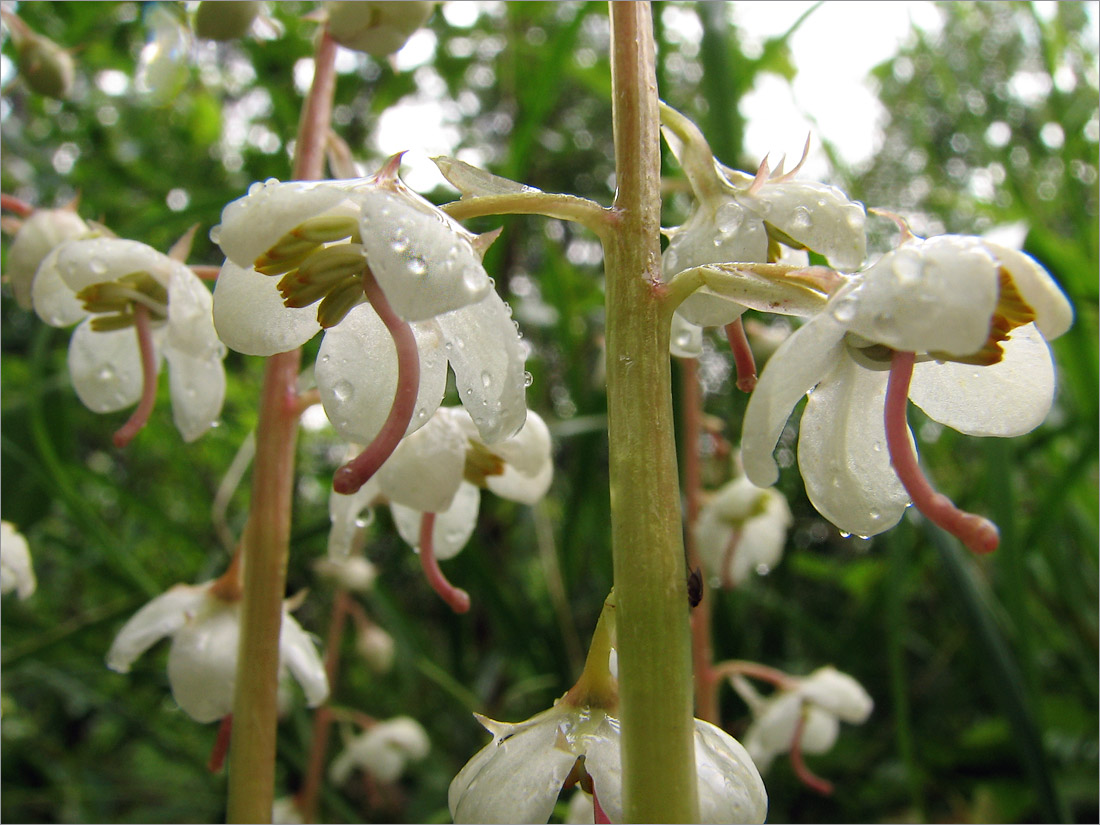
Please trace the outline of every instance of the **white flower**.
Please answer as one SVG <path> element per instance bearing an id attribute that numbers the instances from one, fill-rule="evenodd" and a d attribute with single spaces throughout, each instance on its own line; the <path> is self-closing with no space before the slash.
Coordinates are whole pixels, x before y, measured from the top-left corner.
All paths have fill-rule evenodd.
<path id="1" fill-rule="evenodd" d="M 856 680 L 829 665 L 818 669 L 805 678 L 791 680 L 791 685 L 782 687 L 766 698 L 761 697 L 742 676 L 736 676 L 731 679 L 733 686 L 749 706 L 754 718 L 744 737 L 744 745 L 759 770 L 766 773 L 776 756 L 791 750 L 800 720 L 805 719 L 799 744 L 800 752 L 818 754 L 831 750 L 838 735 L 840 721 L 856 724 L 864 723 L 873 709 L 873 700 Z"/>
<path id="2" fill-rule="evenodd" d="M 756 485 L 773 485 L 779 474 L 772 453 L 794 405 L 809 392 L 799 432 L 798 459 L 807 494 L 817 510 L 844 531 L 869 537 L 895 525 L 908 505 L 909 497 L 891 463 L 885 439 L 884 398 L 893 351 L 915 352 L 918 358 L 908 396 L 931 418 L 968 435 L 1011 436 L 1028 432 L 1043 420 L 1053 399 L 1054 371 L 1047 341 L 1063 333 L 1072 323 L 1072 309 L 1047 272 L 1027 255 L 974 237 L 946 235 L 903 243 L 836 293 L 823 311 L 789 337 L 771 357 L 749 402 L 744 421 L 742 451 L 745 472 Z"/>
<path id="3" fill-rule="evenodd" d="M 330 511 L 333 526 L 329 544 L 330 553 L 346 553 L 355 524 L 361 520 L 361 512 L 379 497 L 389 502 L 396 526 L 408 545 L 419 548 L 421 519 L 423 513 L 437 513 L 433 533 L 433 551 L 438 560 L 454 557 L 467 543 L 477 521 L 481 486 L 503 497 L 525 504 L 534 504 L 544 496 L 552 480 L 553 466 L 551 459 L 549 431 L 540 416 L 530 411 L 522 429 L 513 437 L 491 445 L 483 443 L 469 414 L 460 407 L 439 407 L 425 427 L 406 437 L 369 482 L 353 495 L 331 494 Z"/>
<path id="4" fill-rule="evenodd" d="M 272 807 L 272 817 L 271 821 L 276 825 L 302 825 L 305 821 L 299 809 L 295 798 L 287 796 L 274 799 Z"/>
<path id="5" fill-rule="evenodd" d="M 79 238 L 90 232 L 87 224 L 71 209 L 63 208 L 54 210 L 38 209 L 22 223 L 8 253 L 6 274 L 11 284 L 16 301 L 21 308 L 28 310 L 32 308 L 31 290 L 35 274 L 43 259 L 55 248 L 65 241 Z"/>
<path id="6" fill-rule="evenodd" d="M 436 3 L 425 0 L 408 0 L 404 2 L 378 2 L 374 0 L 357 0 L 353 2 L 326 2 L 325 7 L 328 17 L 328 29 L 332 37 L 343 46 L 370 54 L 378 58 L 397 53 L 416 30 L 423 26 L 431 15 Z"/>
<path id="7" fill-rule="evenodd" d="M 168 636 L 172 640 L 167 670 L 173 696 L 182 709 L 198 722 L 213 722 L 232 712 L 237 663 L 240 622 L 240 601 L 224 601 L 212 592 L 215 580 L 198 585 L 177 585 L 146 604 L 120 630 L 107 655 L 107 667 L 121 673 L 128 672 L 134 660 L 162 638 Z M 301 684 L 309 707 L 316 707 L 327 698 L 329 689 L 323 663 L 312 640 L 284 607 L 280 640 L 280 690 L 284 688 L 289 673 Z"/>
<path id="8" fill-rule="evenodd" d="M 174 421 L 186 441 L 196 440 L 219 416 L 225 392 L 224 347 L 218 339 L 211 316 L 212 299 L 209 291 L 188 267 L 140 242 L 111 238 L 67 241 L 54 249 L 39 265 L 31 291 L 35 310 L 45 323 L 62 328 L 81 321 L 70 341 L 68 364 L 73 385 L 82 402 L 94 412 L 107 413 L 130 407 L 153 388 L 144 387 L 141 354 L 135 329 L 135 305 L 147 309 L 151 326 L 155 361 L 168 360 Z"/>
<path id="9" fill-rule="evenodd" d="M 1 521 L 0 526 L 0 593 L 5 594 L 16 590 L 19 599 L 26 599 L 34 593 L 36 588 L 36 581 L 27 541 L 9 521 Z"/>
<path id="10" fill-rule="evenodd" d="M 702 509 L 695 527 L 698 551 L 708 576 L 721 582 L 723 586 L 729 587 L 742 583 L 754 570 L 774 568 L 781 556 L 792 517 L 784 495 L 773 488 L 759 488 L 743 476 L 730 481 L 716 492 Z"/>
<path id="11" fill-rule="evenodd" d="M 784 175 L 780 169 L 770 176 L 766 161 L 755 177 L 718 164 L 695 124 L 668 106 L 662 105 L 663 135 L 686 173 L 697 203 L 684 225 L 665 231 L 671 240 L 662 257 L 662 269 L 666 281 L 678 272 L 702 265 L 728 262 L 759 263 L 778 260 L 778 243 L 796 249 L 809 249 L 824 255 L 834 267 L 847 270 L 860 267 L 866 254 L 863 205 L 851 201 L 837 188 L 819 183 L 792 180 L 797 168 Z M 699 326 L 725 326 L 740 317 L 746 307 L 705 287 L 688 297 L 676 310 L 686 322 Z"/>
<path id="12" fill-rule="evenodd" d="M 362 554 L 332 554 L 315 560 L 313 567 L 318 574 L 333 581 L 341 588 L 355 592 L 366 592 L 372 587 L 377 575 L 377 568 Z"/>
<path id="13" fill-rule="evenodd" d="M 406 715 L 377 723 L 347 743 L 344 749 L 333 761 L 329 770 L 329 778 L 336 785 L 344 784 L 354 768 L 360 768 L 382 782 L 394 782 L 402 775 L 409 761 L 420 761 L 428 755 L 430 748 L 430 741 L 427 734 L 418 722 Z"/>
<path id="14" fill-rule="evenodd" d="M 589 776 L 600 806 L 612 822 L 623 822 L 619 720 L 600 709 L 571 707 L 564 702 L 519 724 L 502 723 L 476 716 L 495 738 L 476 754 L 452 781 L 447 798 L 455 823 L 487 823 L 506 822 L 539 823 L 548 821 L 562 787 L 582 756 L 581 770 Z M 723 730 L 696 718 L 694 740 L 698 781 L 699 823 L 763 823 L 767 810 L 767 798 L 762 780 L 746 750 Z"/>
<path id="15" fill-rule="evenodd" d="M 395 650 L 395 641 L 387 632 L 377 625 L 373 623 L 360 627 L 356 639 L 356 650 L 376 673 L 386 673 L 392 668 Z"/>
<path id="16" fill-rule="evenodd" d="M 460 396 L 487 443 L 507 438 L 519 430 L 526 414 L 524 356 L 510 311 L 494 290 L 479 257 L 486 243 L 409 189 L 396 177 L 396 157 L 376 177 L 348 180 L 254 184 L 247 196 L 229 204 L 211 235 L 227 256 L 214 292 L 214 321 L 228 347 L 247 354 L 269 355 L 299 347 L 324 327 L 327 331 L 317 359 L 316 376 L 325 410 L 337 431 L 350 442 L 370 444 L 390 412 L 398 383 L 397 349 L 387 327 L 364 297 L 363 273 L 370 271 L 395 314 L 412 325 L 420 361 L 420 384 L 408 433 L 425 424 L 444 397 L 448 362 L 454 370 Z"/>

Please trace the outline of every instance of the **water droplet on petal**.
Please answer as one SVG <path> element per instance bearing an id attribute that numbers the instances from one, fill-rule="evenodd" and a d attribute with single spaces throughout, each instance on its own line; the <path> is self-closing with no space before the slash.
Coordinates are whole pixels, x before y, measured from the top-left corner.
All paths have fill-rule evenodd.
<path id="1" fill-rule="evenodd" d="M 715 223 L 720 233 L 724 235 L 728 235 L 732 234 L 738 230 L 744 221 L 744 211 L 740 205 L 733 201 L 729 201 L 717 209 L 715 217 Z"/>
<path id="2" fill-rule="evenodd" d="M 483 371 L 481 375 L 481 381 L 483 386 L 486 390 L 490 389 L 493 383 L 493 378 L 491 374 L 487 371 Z"/>
<path id="3" fill-rule="evenodd" d="M 904 285 L 913 283 L 921 278 L 923 267 L 920 258 L 914 255 L 902 254 L 897 254 L 892 264 L 892 269 L 899 283 Z"/>
<path id="4" fill-rule="evenodd" d="M 807 229 L 811 227 L 813 223 L 813 218 L 809 209 L 804 206 L 799 206 L 794 209 L 791 220 L 791 229 Z"/>
<path id="5" fill-rule="evenodd" d="M 345 402 L 353 397 L 355 390 L 352 384 L 346 380 L 342 379 L 333 384 L 333 393 L 337 401 Z"/>
<path id="6" fill-rule="evenodd" d="M 97 275 L 102 275 L 107 271 L 107 267 L 103 260 L 94 257 L 89 263 L 89 267 L 92 272 Z"/>
<path id="7" fill-rule="evenodd" d="M 524 387 L 530 387 L 533 383 L 533 377 L 531 373 L 525 371 L 523 375 L 523 381 Z"/>
<path id="8" fill-rule="evenodd" d="M 841 323 L 848 323 L 854 319 L 856 311 L 856 302 L 851 296 L 838 302 L 831 310 L 834 318 Z"/>

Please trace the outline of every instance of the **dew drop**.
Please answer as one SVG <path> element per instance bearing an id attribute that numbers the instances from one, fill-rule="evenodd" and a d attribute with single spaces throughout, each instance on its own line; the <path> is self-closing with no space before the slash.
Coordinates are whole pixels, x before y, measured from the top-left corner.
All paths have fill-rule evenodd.
<path id="1" fill-rule="evenodd" d="M 95 257 L 89 263 L 90 270 L 96 275 L 102 275 L 107 271 L 107 267 L 104 261 Z"/>
<path id="2" fill-rule="evenodd" d="M 419 256 L 413 256 L 408 263 L 408 271 L 415 276 L 421 276 L 425 274 L 427 270 L 427 266 L 425 260 Z"/>
<path id="3" fill-rule="evenodd" d="M 101 381 L 109 381 L 114 379 L 116 375 L 114 369 L 110 365 L 106 365 L 101 367 L 97 374 L 97 379 Z"/>
<path id="4" fill-rule="evenodd" d="M 911 284 L 917 281 L 921 277 L 922 271 L 922 265 L 919 258 L 911 255 L 903 254 L 898 254 L 892 264 L 892 270 L 900 284 Z"/>
<path id="5" fill-rule="evenodd" d="M 260 192 L 263 186 L 260 182 L 254 182 L 248 187 L 247 194 L 250 196 L 254 196 Z"/>
<path id="6" fill-rule="evenodd" d="M 804 206 L 799 206 L 794 209 L 791 220 L 791 229 L 809 229 L 813 224 L 813 218 L 809 209 Z"/>
<path id="7" fill-rule="evenodd" d="M 481 375 L 481 382 L 483 386 L 486 390 L 490 389 L 493 383 L 493 378 L 491 374 L 487 371 L 483 371 Z"/>
<path id="8" fill-rule="evenodd" d="M 219 224 L 211 229 L 209 233 L 209 238 L 213 244 L 220 244 L 221 232 L 221 225 Z"/>
<path id="9" fill-rule="evenodd" d="M 345 402 L 352 398 L 355 391 L 353 385 L 347 380 L 342 379 L 333 384 L 333 393 L 337 401 Z"/>
<path id="10" fill-rule="evenodd" d="M 853 535 L 849 532 L 843 531 L 840 531 L 839 535 L 841 536 L 839 537 L 846 539 L 851 537 Z"/>
<path id="11" fill-rule="evenodd" d="M 850 297 L 840 301 L 833 307 L 832 312 L 834 318 L 841 323 L 848 323 L 854 319 L 856 311 L 856 302 Z"/>
<path id="12" fill-rule="evenodd" d="M 525 371 L 523 377 L 523 381 L 524 387 L 530 387 L 533 383 L 533 375 L 529 372 Z"/>
<path id="13" fill-rule="evenodd" d="M 741 226 L 744 221 L 744 211 L 740 205 L 733 201 L 729 201 L 717 209 L 715 217 L 715 223 L 720 233 L 724 235 L 729 235 L 737 231 Z"/>

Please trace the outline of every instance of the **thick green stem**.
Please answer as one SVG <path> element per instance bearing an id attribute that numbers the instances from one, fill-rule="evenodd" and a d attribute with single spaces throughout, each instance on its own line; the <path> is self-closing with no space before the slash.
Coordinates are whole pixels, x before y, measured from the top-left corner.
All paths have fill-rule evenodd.
<path id="1" fill-rule="evenodd" d="M 296 388 L 300 361 L 299 349 L 269 357 L 267 361 L 257 427 L 250 514 L 243 541 L 244 595 L 241 607 L 241 623 L 232 733 L 227 817 L 230 822 L 269 822 L 272 814 L 278 713 L 277 690 L 282 611 L 289 544 L 297 426 L 300 410 Z M 323 32 L 318 45 L 313 86 L 304 106 L 293 177 L 300 179 L 319 179 L 323 171 L 323 148 L 330 121 L 335 78 L 334 67 L 336 44 Z"/>
<path id="2" fill-rule="evenodd" d="M 636 822 L 691 822 L 697 820 L 689 617 L 672 412 L 669 343 L 671 313 L 661 295 L 659 230 L 660 193 L 658 106 L 650 5 L 642 2 L 611 2 L 613 111 L 616 160 L 618 231 L 605 242 L 607 369 L 613 554 L 617 608 L 620 705 L 625 820 Z"/>

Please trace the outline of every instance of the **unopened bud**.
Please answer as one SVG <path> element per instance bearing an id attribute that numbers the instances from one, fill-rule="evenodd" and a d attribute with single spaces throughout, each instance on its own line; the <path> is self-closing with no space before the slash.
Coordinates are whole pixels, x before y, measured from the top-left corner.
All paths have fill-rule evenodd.
<path id="1" fill-rule="evenodd" d="M 89 231 L 88 225 L 74 212 L 65 208 L 53 210 L 37 210 L 22 224 L 9 251 L 7 271 L 16 300 L 23 309 L 32 309 L 31 291 L 34 277 L 40 263 L 54 248 L 65 241 L 78 238 Z"/>
<path id="2" fill-rule="evenodd" d="M 331 35 L 338 43 L 348 48 L 365 52 L 376 57 L 383 57 L 399 51 L 413 33 L 425 23 L 431 15 L 435 3 L 421 0 L 411 0 L 407 2 L 387 2 L 383 0 L 366 0 L 361 2 L 327 2 L 328 28 Z"/>
<path id="3" fill-rule="evenodd" d="M 51 40 L 35 33 L 31 34 L 19 47 L 17 59 L 19 70 L 31 90 L 42 95 L 59 99 L 67 98 L 71 90 L 75 74 L 74 62 L 70 54 Z"/>
<path id="4" fill-rule="evenodd" d="M 242 37 L 247 33 L 260 8 L 259 0 L 221 0 L 214 2 L 203 0 L 199 5 L 195 15 L 194 28 L 196 34 L 199 38 L 220 41 L 228 41 Z"/>
<path id="5" fill-rule="evenodd" d="M 350 555 L 342 558 L 323 557 L 314 564 L 315 571 L 320 575 L 333 581 L 341 588 L 355 592 L 364 592 L 370 589 L 377 576 L 377 568 L 367 559 L 361 555 Z"/>
<path id="6" fill-rule="evenodd" d="M 376 625 L 370 625 L 359 633 L 356 642 L 356 649 L 373 671 L 380 673 L 386 673 L 391 669 L 394 659 L 395 643 L 392 637 L 385 631 Z"/>

